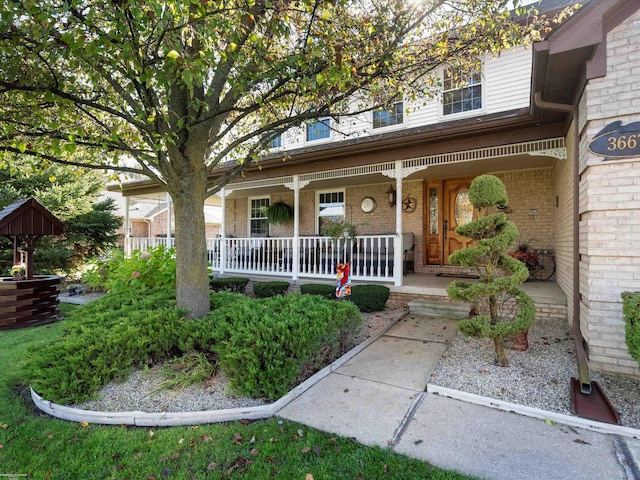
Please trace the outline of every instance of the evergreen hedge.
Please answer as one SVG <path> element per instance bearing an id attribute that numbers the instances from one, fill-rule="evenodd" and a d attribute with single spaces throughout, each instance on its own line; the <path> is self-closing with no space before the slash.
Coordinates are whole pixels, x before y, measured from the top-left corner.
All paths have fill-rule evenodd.
<path id="1" fill-rule="evenodd" d="M 249 278 L 239 277 L 229 277 L 225 278 L 217 278 L 211 279 L 209 283 L 210 287 L 214 292 L 218 292 L 227 291 L 235 293 L 244 293 L 246 286 L 249 282 Z"/>
<path id="2" fill-rule="evenodd" d="M 65 336 L 54 342 L 36 349 L 29 354 L 26 367 L 26 380 L 34 390 L 48 400 L 63 404 L 78 403 L 92 398 L 95 392 L 111 380 L 125 378 L 132 369 L 155 363 L 173 354 L 178 354 L 195 348 L 206 349 L 211 343 L 208 332 L 212 327 L 208 320 L 187 321 L 175 305 L 175 290 L 164 288 L 139 297 L 138 293 L 109 295 L 73 312 L 71 318 L 66 320 Z"/>
<path id="3" fill-rule="evenodd" d="M 386 307 L 386 303 L 390 295 L 390 291 L 388 287 L 380 285 L 356 285 L 351 288 L 351 296 L 345 298 L 355 304 L 361 312 L 369 313 L 368 312 L 384 311 Z"/>
<path id="4" fill-rule="evenodd" d="M 335 299 L 335 286 L 327 284 L 301 284 L 300 287 L 300 294 L 319 295 L 328 299 Z"/>
<path id="5" fill-rule="evenodd" d="M 316 296 L 292 294 L 261 299 L 238 298 L 236 302 L 217 308 L 210 316 L 214 327 L 215 350 L 219 359 L 219 366 L 230 379 L 230 386 L 236 394 L 269 399 L 276 399 L 288 392 L 301 377 L 322 367 L 340 351 L 352 346 L 351 342 L 361 327 L 362 319 L 356 307 L 348 302 L 333 302 Z"/>
<path id="6" fill-rule="evenodd" d="M 622 294 L 623 302 L 623 311 L 625 323 L 625 338 L 629 353 L 640 365 L 640 292 L 626 292 Z"/>
<path id="7" fill-rule="evenodd" d="M 289 288 L 290 283 L 285 281 L 270 281 L 266 282 L 253 282 L 253 291 L 256 298 L 263 298 L 272 297 L 278 295 L 284 295 Z"/>

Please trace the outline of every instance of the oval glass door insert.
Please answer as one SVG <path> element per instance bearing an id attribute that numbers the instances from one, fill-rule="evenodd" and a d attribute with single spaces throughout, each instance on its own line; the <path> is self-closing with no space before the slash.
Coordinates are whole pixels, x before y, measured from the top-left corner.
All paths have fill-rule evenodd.
<path id="1" fill-rule="evenodd" d="M 473 217 L 473 206 L 469 199 L 469 193 L 467 188 L 463 188 L 458 192 L 456 196 L 454 210 L 455 218 L 457 226 L 464 225 L 472 221 Z"/>

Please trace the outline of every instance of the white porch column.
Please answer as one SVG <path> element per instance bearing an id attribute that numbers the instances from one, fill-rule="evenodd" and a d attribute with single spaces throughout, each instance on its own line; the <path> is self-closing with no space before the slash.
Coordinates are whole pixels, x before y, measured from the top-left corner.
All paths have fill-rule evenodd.
<path id="1" fill-rule="evenodd" d="M 166 197 L 167 211 L 166 227 L 167 231 L 166 234 L 167 243 L 167 247 L 170 247 L 171 237 L 171 197 L 169 193 L 167 192 L 165 196 Z"/>
<path id="2" fill-rule="evenodd" d="M 299 198 L 300 188 L 299 175 L 293 175 L 294 199 L 294 222 L 292 262 L 293 262 L 292 269 L 292 279 L 295 283 L 299 278 L 300 262 L 299 233 L 299 221 L 300 205 Z"/>
<path id="3" fill-rule="evenodd" d="M 222 208 L 221 220 L 220 237 L 221 237 L 219 245 L 220 251 L 220 274 L 224 274 L 227 254 L 226 249 L 226 239 L 225 241 L 226 233 L 226 196 L 227 194 L 225 186 L 220 190 L 221 198 L 221 210 Z"/>
<path id="4" fill-rule="evenodd" d="M 402 206 L 403 195 L 402 188 L 402 160 L 395 160 L 395 167 L 396 193 L 396 234 L 394 244 L 394 286 L 401 286 L 403 277 L 403 250 L 402 252 L 403 243 L 402 232 L 403 234 L 402 213 L 403 213 Z"/>
<path id="5" fill-rule="evenodd" d="M 125 199 L 125 205 L 124 228 L 124 249 L 125 257 L 129 258 L 131 254 L 131 246 L 129 226 L 130 222 L 130 197 L 126 196 Z"/>

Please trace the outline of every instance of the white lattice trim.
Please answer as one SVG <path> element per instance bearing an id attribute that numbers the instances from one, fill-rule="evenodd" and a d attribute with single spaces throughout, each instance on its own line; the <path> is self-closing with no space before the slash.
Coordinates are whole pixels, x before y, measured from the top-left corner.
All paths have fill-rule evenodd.
<path id="1" fill-rule="evenodd" d="M 565 150 L 565 158 L 566 156 L 566 151 L 563 137 L 548 139 L 505 145 L 455 152 L 446 153 L 409 159 L 403 161 L 403 170 L 412 168 L 481 160 L 526 154 L 535 155 L 549 155 L 544 152 Z"/>
<path id="2" fill-rule="evenodd" d="M 234 190 L 243 190 L 260 188 L 276 186 L 285 186 L 289 183 L 293 184 L 293 176 L 287 176 L 285 177 L 277 177 L 265 179 L 242 182 L 235 183 L 231 184 Z"/>
<path id="3" fill-rule="evenodd" d="M 387 170 L 394 168 L 394 162 L 385 162 L 385 163 L 365 165 L 361 166 L 315 172 L 300 175 L 300 181 L 313 181 L 360 176 L 369 174 L 382 173 Z"/>

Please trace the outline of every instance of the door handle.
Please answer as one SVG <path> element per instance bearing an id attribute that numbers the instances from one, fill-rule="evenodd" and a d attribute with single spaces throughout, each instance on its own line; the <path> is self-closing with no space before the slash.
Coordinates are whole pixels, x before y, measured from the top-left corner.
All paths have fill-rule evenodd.
<path id="1" fill-rule="evenodd" d="M 448 225 L 448 221 L 446 218 L 444 221 L 444 229 L 443 227 L 444 238 L 446 241 L 447 237 Z"/>

